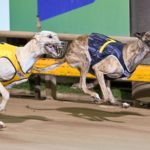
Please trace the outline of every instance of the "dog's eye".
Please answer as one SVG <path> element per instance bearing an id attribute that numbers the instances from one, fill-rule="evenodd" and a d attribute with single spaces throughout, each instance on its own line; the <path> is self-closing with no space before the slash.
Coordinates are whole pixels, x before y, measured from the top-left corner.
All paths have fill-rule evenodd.
<path id="1" fill-rule="evenodd" d="M 52 38 L 52 35 L 47 36 L 50 38 Z"/>

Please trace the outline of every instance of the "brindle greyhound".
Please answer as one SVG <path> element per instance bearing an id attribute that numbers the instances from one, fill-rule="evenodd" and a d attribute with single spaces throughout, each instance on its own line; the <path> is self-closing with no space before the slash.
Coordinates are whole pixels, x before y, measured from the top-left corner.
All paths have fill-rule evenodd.
<path id="1" fill-rule="evenodd" d="M 32 70 L 34 64 L 41 55 L 46 54 L 47 54 L 54 58 L 58 57 L 59 51 L 61 47 L 61 42 L 58 37 L 56 33 L 49 31 L 41 31 L 43 32 L 36 33 L 32 39 L 23 47 L 17 47 L 13 50 L 9 50 L 5 49 L 0 50 L 0 92 L 2 96 L 2 101 L 0 105 L 0 111 L 5 109 L 6 104 L 9 99 L 9 93 L 4 86 L 12 85 L 17 83 L 21 83 L 25 81 L 27 81 L 27 79 L 31 74 L 31 68 Z M 4 42 L 2 45 L 1 43 L 1 47 L 5 46 Z"/>
<path id="2" fill-rule="evenodd" d="M 145 32 L 147 33 L 136 33 L 136 36 L 139 38 L 133 42 L 130 42 L 126 44 L 122 44 L 121 42 L 117 41 L 103 35 L 97 34 L 99 33 L 88 35 L 86 35 L 80 36 L 76 39 L 69 45 L 64 58 L 61 60 L 56 64 L 52 66 L 50 66 L 44 69 L 44 71 L 58 66 L 66 61 L 69 64 L 73 67 L 75 67 L 79 69 L 81 74 L 80 77 L 80 87 L 83 91 L 84 93 L 88 94 L 93 97 L 98 101 L 102 102 L 106 102 L 108 101 L 113 104 L 117 102 L 114 97 L 109 86 L 105 83 L 104 76 L 106 76 L 113 79 L 124 77 L 129 77 L 138 65 L 150 51 L 150 32 Z M 103 100 L 101 99 L 97 93 L 92 91 L 87 88 L 86 81 L 86 75 L 91 69 L 94 74 L 95 74 L 101 89 L 103 96 Z M 126 102 L 123 106 L 127 107 L 129 106 Z M 118 49 L 122 49 L 118 51 Z M 101 42 L 104 41 L 103 43 Z M 101 43 L 100 45 L 98 44 Z"/>

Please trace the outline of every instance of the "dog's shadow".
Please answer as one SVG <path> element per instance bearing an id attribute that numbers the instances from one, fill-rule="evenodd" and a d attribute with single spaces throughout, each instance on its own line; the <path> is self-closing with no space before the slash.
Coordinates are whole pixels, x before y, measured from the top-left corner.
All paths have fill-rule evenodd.
<path id="1" fill-rule="evenodd" d="M 85 119 L 91 121 L 108 121 L 121 123 L 124 121 L 116 121 L 111 118 L 113 118 L 125 116 L 129 115 L 138 116 L 145 116 L 139 113 L 128 111 L 106 111 L 98 109 L 95 109 L 80 107 L 81 108 L 77 107 L 64 107 L 55 109 L 51 109 L 45 108 L 47 109 L 41 108 L 37 108 L 29 107 L 29 106 L 26 108 L 38 111 L 50 111 L 55 110 L 67 113 L 69 115 L 83 119 Z"/>
<path id="2" fill-rule="evenodd" d="M 81 118 L 86 119 L 90 121 L 108 121 L 121 123 L 123 121 L 116 121 L 112 119 L 109 118 L 116 117 L 114 118 L 118 117 L 130 115 L 142 116 L 144 115 L 138 114 L 140 113 L 125 111 L 113 112 L 101 110 L 96 109 L 84 108 L 77 108 L 75 107 L 69 108 L 66 107 L 62 108 L 57 109 L 57 110 L 69 113 L 69 115 L 73 115 L 72 116 Z"/>
<path id="3" fill-rule="evenodd" d="M 6 123 L 21 123 L 28 120 L 32 120 L 47 121 L 51 121 L 51 120 L 45 117 L 39 116 L 30 115 L 24 116 L 16 116 L 4 114 L 0 113 L 0 120 Z"/>

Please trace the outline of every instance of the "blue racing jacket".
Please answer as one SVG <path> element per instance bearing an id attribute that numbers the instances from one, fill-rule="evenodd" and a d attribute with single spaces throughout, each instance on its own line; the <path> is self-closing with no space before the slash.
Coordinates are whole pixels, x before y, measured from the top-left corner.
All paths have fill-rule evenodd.
<path id="1" fill-rule="evenodd" d="M 129 77 L 132 73 L 133 71 L 131 72 L 128 70 L 124 62 L 123 57 L 122 51 L 124 46 L 124 44 L 118 41 L 111 39 L 111 38 L 101 34 L 96 33 L 92 33 L 91 35 L 90 33 L 88 40 L 88 44 L 89 48 L 88 49 L 92 60 L 91 63 L 91 67 L 97 63 L 104 59 L 108 56 L 112 55 L 116 57 L 122 66 L 124 70 L 124 72 L 121 77 Z"/>

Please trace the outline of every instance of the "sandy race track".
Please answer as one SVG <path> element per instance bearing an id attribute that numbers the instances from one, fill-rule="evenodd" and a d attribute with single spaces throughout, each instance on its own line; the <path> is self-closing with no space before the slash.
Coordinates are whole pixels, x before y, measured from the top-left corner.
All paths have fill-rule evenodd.
<path id="1" fill-rule="evenodd" d="M 0 150 L 150 150 L 150 111 L 145 109 L 141 109 L 135 108 L 124 109 L 116 107 L 108 106 L 101 106 L 94 104 L 80 103 L 64 101 L 53 101 L 47 100 L 43 101 L 39 101 L 28 99 L 19 99 L 11 98 L 6 111 L 0 114 L 0 120 L 6 123 L 7 127 L 0 130 Z"/>

